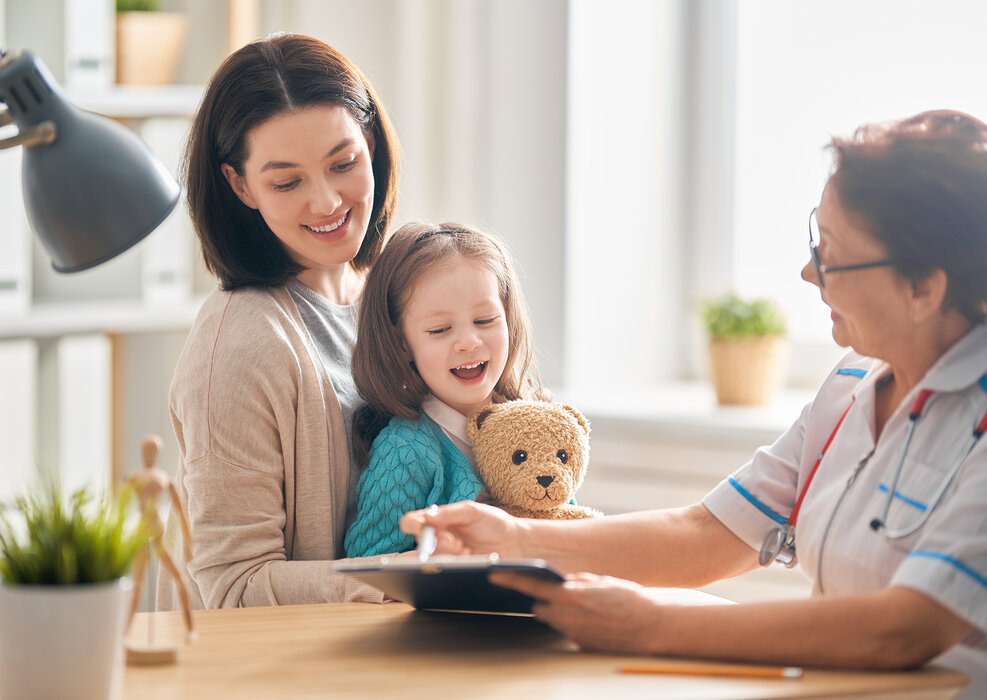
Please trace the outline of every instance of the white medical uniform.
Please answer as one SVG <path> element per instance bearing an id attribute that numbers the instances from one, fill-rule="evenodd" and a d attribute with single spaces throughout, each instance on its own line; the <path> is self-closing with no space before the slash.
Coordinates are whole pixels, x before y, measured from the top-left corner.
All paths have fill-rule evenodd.
<path id="1" fill-rule="evenodd" d="M 795 540 L 800 567 L 814 584 L 814 595 L 868 594 L 897 585 L 918 590 L 970 622 L 976 629 L 968 638 L 933 662 L 968 673 L 972 681 L 960 698 L 987 698 L 987 436 L 979 441 L 925 525 L 911 536 L 890 542 L 868 524 L 882 515 L 895 469 L 902 454 L 909 411 L 919 391 L 927 388 L 944 394 L 917 424 L 893 499 L 887 525 L 892 530 L 910 526 L 928 507 L 928 502 L 968 443 L 987 406 L 987 325 L 979 324 L 939 359 L 888 421 L 875 442 L 875 397 L 877 384 L 891 373 L 887 363 L 851 353 L 837 366 L 795 424 L 771 446 L 759 449 L 751 460 L 702 499 L 714 516 L 756 550 L 772 527 L 785 522 L 821 450 L 848 405 L 854 402 L 824 457 L 805 496 L 797 519 Z"/>

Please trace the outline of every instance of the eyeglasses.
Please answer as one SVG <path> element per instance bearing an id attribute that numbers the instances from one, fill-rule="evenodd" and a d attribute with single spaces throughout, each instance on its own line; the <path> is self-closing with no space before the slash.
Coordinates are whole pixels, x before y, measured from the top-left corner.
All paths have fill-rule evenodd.
<path id="1" fill-rule="evenodd" d="M 893 261 L 886 259 L 873 262 L 834 266 L 822 264 L 818 253 L 819 235 L 816 213 L 818 208 L 813 208 L 810 213 L 809 222 L 809 243 L 810 255 L 815 268 L 820 287 L 824 287 L 824 274 L 827 273 L 859 270 L 893 265 Z"/>

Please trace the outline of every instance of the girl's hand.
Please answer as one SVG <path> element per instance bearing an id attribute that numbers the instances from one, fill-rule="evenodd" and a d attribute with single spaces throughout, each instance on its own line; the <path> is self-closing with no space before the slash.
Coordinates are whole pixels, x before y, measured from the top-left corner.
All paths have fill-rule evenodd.
<path id="1" fill-rule="evenodd" d="M 440 506 L 431 506 L 426 509 L 408 512 L 401 519 L 399 523 L 401 531 L 418 537 L 424 524 L 435 526 L 437 537 L 436 554 L 487 554 L 495 552 L 503 557 L 514 557 L 523 556 L 520 539 L 523 528 L 520 521 L 498 508 L 469 501 Z"/>
<path id="2" fill-rule="evenodd" d="M 570 575 L 564 583 L 545 582 L 517 573 L 498 572 L 490 575 L 490 582 L 526 593 L 537 600 L 532 610 L 536 617 L 572 639 L 584 650 L 644 654 L 657 653 L 661 632 L 662 607 L 648 589 L 630 581 L 585 573 Z"/>

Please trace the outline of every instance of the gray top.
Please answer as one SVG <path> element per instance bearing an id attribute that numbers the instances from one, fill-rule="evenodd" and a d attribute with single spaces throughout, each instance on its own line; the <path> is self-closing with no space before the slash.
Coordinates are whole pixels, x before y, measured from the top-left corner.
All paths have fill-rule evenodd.
<path id="1" fill-rule="evenodd" d="M 341 408 L 345 424 L 349 450 L 351 483 L 356 485 L 361 474 L 353 454 L 353 416 L 356 409 L 362 402 L 352 376 L 351 361 L 357 334 L 356 323 L 358 304 L 346 305 L 334 304 L 296 279 L 292 279 L 286 286 L 297 306 L 301 317 L 325 366 Z M 347 528 L 354 519 L 356 512 L 355 493 L 352 489 L 348 495 L 345 521 Z"/>

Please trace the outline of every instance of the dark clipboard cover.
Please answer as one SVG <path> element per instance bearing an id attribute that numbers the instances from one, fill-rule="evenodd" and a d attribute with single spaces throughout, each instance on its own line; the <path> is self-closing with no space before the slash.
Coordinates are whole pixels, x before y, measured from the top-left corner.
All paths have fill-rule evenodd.
<path id="1" fill-rule="evenodd" d="M 496 555 L 482 556 L 443 556 L 439 555 L 420 563 L 412 559 L 383 557 L 378 563 L 344 562 L 336 563 L 333 568 L 337 572 L 353 576 L 380 589 L 390 596 L 423 610 L 525 614 L 531 615 L 532 599 L 527 595 L 492 584 L 487 579 L 488 574 L 497 571 L 513 571 L 548 581 L 561 582 L 565 579 L 561 573 L 540 559 L 500 559 Z"/>

